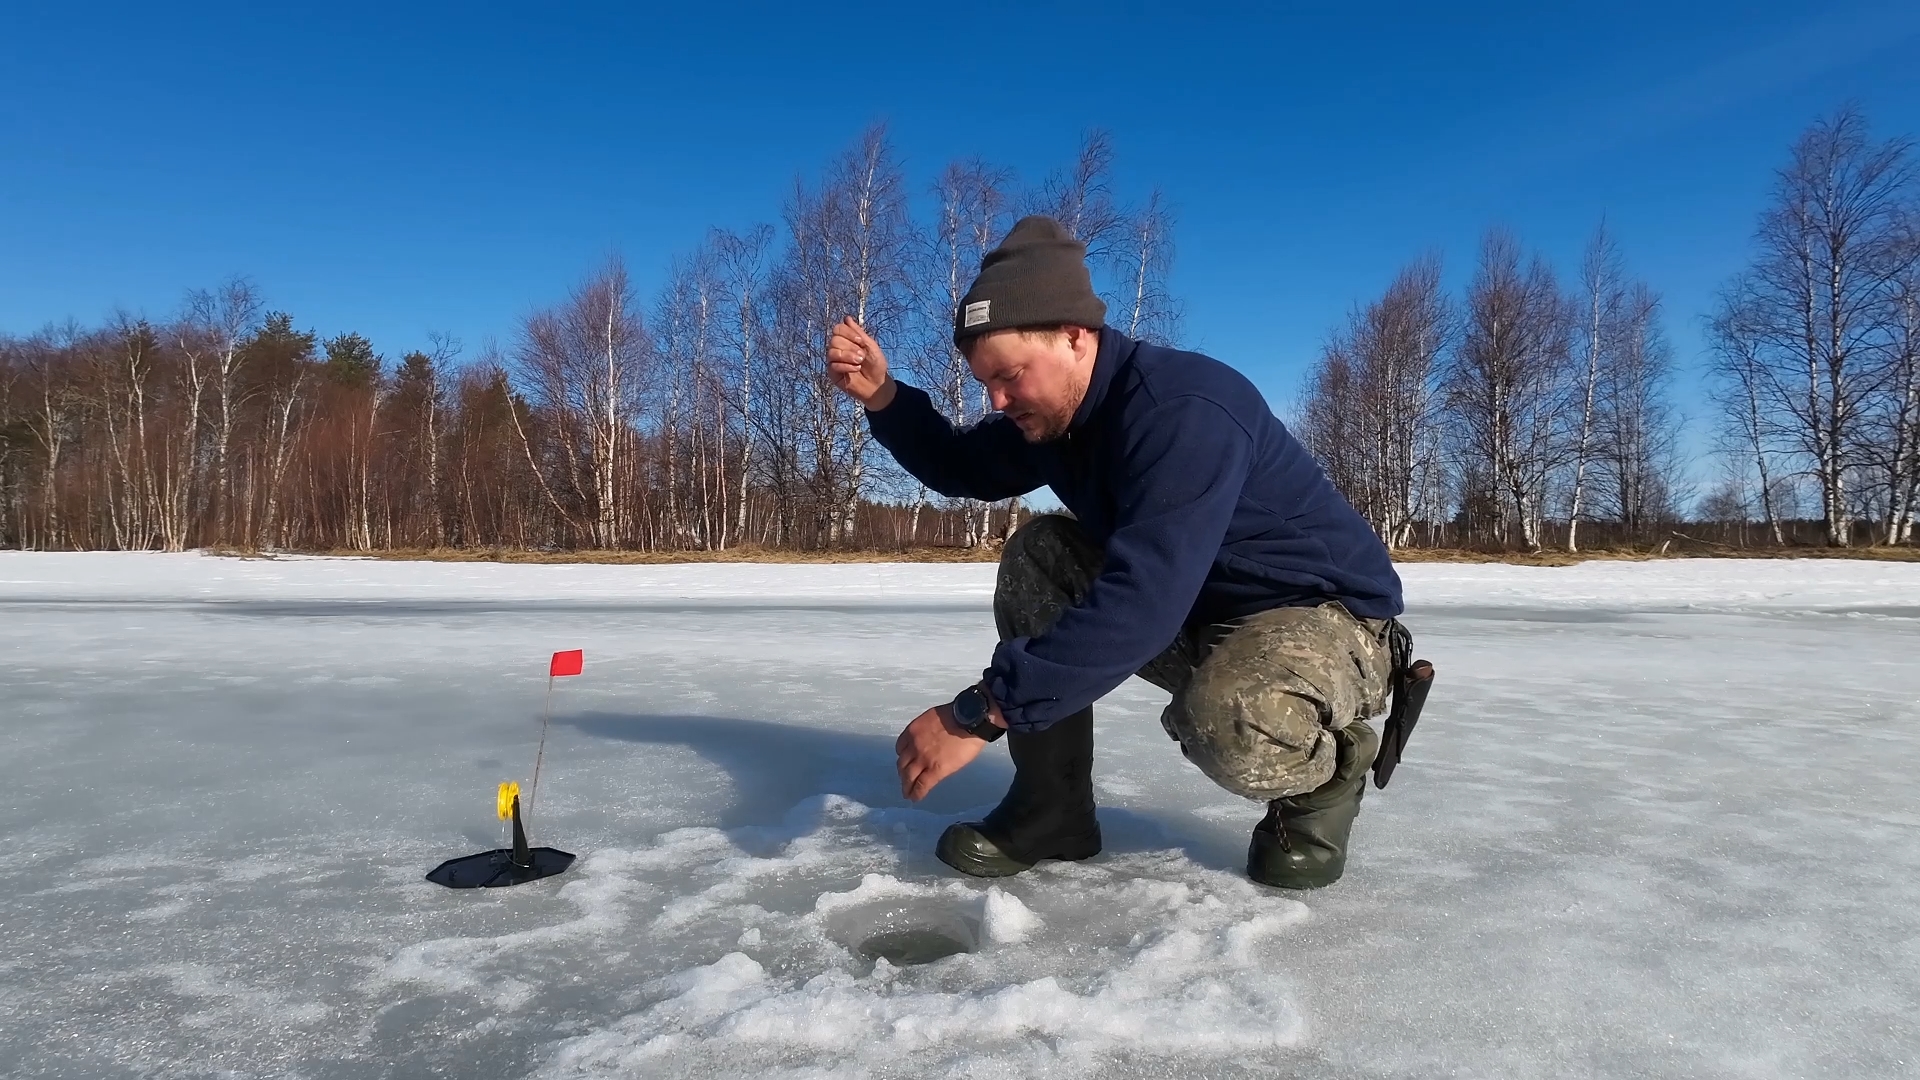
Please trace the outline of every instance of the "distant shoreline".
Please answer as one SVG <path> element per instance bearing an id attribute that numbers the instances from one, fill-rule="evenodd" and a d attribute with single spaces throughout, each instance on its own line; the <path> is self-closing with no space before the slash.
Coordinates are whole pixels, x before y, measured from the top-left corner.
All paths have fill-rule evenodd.
<path id="1" fill-rule="evenodd" d="M 222 548 L 200 549 L 202 554 L 239 559 L 274 559 L 282 556 L 356 558 L 373 560 L 558 565 L 804 564 L 874 564 L 897 563 L 954 564 L 998 562 L 998 546 L 974 548 L 924 547 L 898 550 L 787 551 L 751 548 L 716 551 L 537 551 L 510 549 L 428 549 L 284 551 L 270 552 Z M 1555 567 L 1598 561 L 1668 561 L 1707 558 L 1776 560 L 1809 559 L 1907 563 L 1920 562 L 1920 547 L 1828 548 L 1821 547 L 1723 548 L 1694 542 L 1661 550 L 1598 549 L 1593 551 L 1488 552 L 1453 549 L 1402 549 L 1392 553 L 1396 563 L 1498 564 Z"/>

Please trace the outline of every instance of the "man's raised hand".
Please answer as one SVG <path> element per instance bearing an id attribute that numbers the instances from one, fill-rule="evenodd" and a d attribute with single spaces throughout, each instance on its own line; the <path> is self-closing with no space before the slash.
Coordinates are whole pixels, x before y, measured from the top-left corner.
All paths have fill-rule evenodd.
<path id="1" fill-rule="evenodd" d="M 867 332 L 850 317 L 846 317 L 832 329 L 827 346 L 828 372 L 833 384 L 874 412 L 883 409 L 892 401 L 897 386 L 889 376 L 886 356 Z"/>

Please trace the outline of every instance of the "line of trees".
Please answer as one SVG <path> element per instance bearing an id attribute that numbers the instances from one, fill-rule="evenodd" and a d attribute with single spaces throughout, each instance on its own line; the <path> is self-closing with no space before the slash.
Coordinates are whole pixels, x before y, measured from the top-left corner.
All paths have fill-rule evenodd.
<path id="1" fill-rule="evenodd" d="M 1916 493 L 1920 493 L 1920 178 L 1908 139 L 1874 140 L 1861 113 L 1849 108 L 1808 130 L 1794 145 L 1787 165 L 1778 172 L 1772 203 L 1759 220 L 1753 263 L 1725 288 L 1712 322 L 1712 370 L 1729 475 L 1712 499 L 1745 519 L 1759 518 L 1780 543 L 1793 485 L 1803 479 L 1812 489 L 1827 544 L 1852 544 L 1863 527 L 1873 543 L 1912 543 Z"/>
<path id="2" fill-rule="evenodd" d="M 1170 288 L 1174 218 L 1159 191 L 1128 205 L 1113 193 L 1111 141 L 1096 131 L 1066 167 L 1027 187 L 1011 171 L 974 159 L 950 162 L 917 194 L 881 126 L 863 133 L 815 182 L 796 181 L 777 225 L 716 231 L 670 264 L 664 286 L 645 303 L 617 257 L 588 276 L 564 300 L 523 317 L 510 341 L 466 357 L 444 336 L 391 362 L 356 332 L 322 338 L 272 309 L 244 278 L 192 294 L 164 320 L 126 314 L 0 341 L 0 545 L 45 548 L 276 548 L 309 550 L 450 547 L 682 549 L 973 546 L 1006 536 L 1021 518 L 1019 501 L 987 505 L 933 496 L 873 449 L 859 409 L 825 381 L 822 348 L 830 324 L 851 313 L 887 343 L 897 366 L 960 424 L 977 420 L 989 406 L 951 342 L 949 316 L 985 254 L 1019 214 L 1048 212 L 1086 242 L 1112 325 L 1146 341 L 1178 343 L 1182 308 Z M 1634 275 L 1603 221 L 1568 275 L 1500 229 L 1487 232 L 1463 293 L 1449 294 L 1438 255 L 1416 259 L 1332 334 L 1305 381 L 1293 426 L 1389 546 L 1527 548 L 1648 543 L 1683 534 L 1741 543 L 1911 544 L 1920 483 L 1920 180 L 1908 140 L 1876 140 L 1852 107 L 1811 126 L 1794 145 L 1757 227 L 1752 262 L 1725 287 L 1709 320 L 1705 415 L 1684 418 L 1673 401 L 1676 366 L 1660 293 Z M 1681 428 L 1710 424 L 1719 471 L 1699 493 L 1682 458 Z"/>
<path id="3" fill-rule="evenodd" d="M 1679 418 L 1669 399 L 1674 357 L 1662 330 L 1660 297 L 1646 283 L 1631 278 L 1604 224 L 1591 237 L 1576 281 L 1565 286 L 1544 258 L 1526 254 L 1512 234 L 1497 229 L 1486 234 L 1473 278 L 1458 301 L 1444 290 L 1439 257 L 1426 256 L 1401 270 L 1381 297 L 1357 309 L 1329 340 L 1306 379 L 1296 430 L 1388 546 L 1566 547 L 1577 551 L 1583 526 L 1615 543 L 1677 520 L 1685 488 L 1679 451 Z"/>
<path id="4" fill-rule="evenodd" d="M 1089 134 L 1069 166 L 1028 187 L 1009 170 L 971 159 L 948 164 L 918 199 L 883 127 L 869 129 L 814 183 L 796 181 L 777 226 L 712 231 L 698 249 L 674 259 L 659 294 L 644 303 L 620 259 L 610 259 L 558 303 L 525 316 L 511 340 L 463 359 L 450 338 L 390 360 L 356 332 L 323 338 L 268 305 L 245 278 L 190 293 L 179 312 L 162 319 L 118 312 L 96 327 L 71 323 L 22 338 L 0 337 L 0 546 L 177 550 L 205 546 L 306 550 L 477 547 L 721 550 L 742 545 L 797 548 L 976 545 L 1004 535 L 1018 522 L 1021 507 L 947 500 L 911 484 L 873 447 L 859 410 L 826 382 L 822 350 L 829 325 L 851 313 L 887 342 L 897 364 L 961 423 L 978 418 L 988 406 L 950 342 L 949 313 L 986 253 L 1020 213 L 1052 213 L 1086 243 L 1113 324 L 1145 340 L 1174 341 L 1181 311 L 1169 288 L 1174 220 L 1159 192 L 1129 206 L 1112 191 L 1113 145 L 1104 133 Z"/>
<path id="5" fill-rule="evenodd" d="M 1447 294 L 1437 255 L 1404 267 L 1380 297 L 1359 307 L 1329 339 L 1302 390 L 1295 428 L 1389 546 L 1541 547 L 1644 543 L 1681 536 L 1729 541 L 1911 544 L 1920 479 L 1920 180 L 1907 139 L 1874 140 L 1860 111 L 1849 107 L 1809 128 L 1795 144 L 1756 229 L 1753 262 L 1725 287 L 1710 322 L 1707 416 L 1718 443 L 1719 476 L 1697 500 L 1681 456 L 1682 416 L 1673 401 L 1674 360 L 1659 292 L 1631 275 L 1605 222 L 1596 229 L 1571 280 L 1501 229 L 1488 232 L 1463 297 Z"/>

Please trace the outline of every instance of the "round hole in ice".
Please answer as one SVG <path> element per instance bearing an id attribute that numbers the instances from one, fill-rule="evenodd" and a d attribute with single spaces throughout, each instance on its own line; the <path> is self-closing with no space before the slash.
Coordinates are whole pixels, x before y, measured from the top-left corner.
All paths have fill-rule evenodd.
<path id="1" fill-rule="evenodd" d="M 908 966 L 928 963 L 971 950 L 970 945 L 939 929 L 909 927 L 904 929 L 883 931 L 862 942 L 858 951 L 864 957 L 871 960 L 885 959 L 894 966 Z"/>
<path id="2" fill-rule="evenodd" d="M 940 901 L 916 898 L 862 906 L 834 913 L 827 928 L 831 936 L 857 955 L 868 960 L 884 959 L 896 967 L 924 964 L 979 948 L 979 921 Z"/>

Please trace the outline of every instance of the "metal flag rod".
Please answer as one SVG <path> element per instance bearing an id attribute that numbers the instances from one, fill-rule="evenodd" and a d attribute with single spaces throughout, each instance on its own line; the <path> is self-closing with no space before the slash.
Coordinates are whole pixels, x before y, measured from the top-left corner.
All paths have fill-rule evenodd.
<path id="1" fill-rule="evenodd" d="M 543 708 L 541 733 L 537 749 L 535 765 L 529 787 L 527 802 L 527 814 L 530 818 L 536 796 L 544 753 L 544 745 L 547 735 L 551 714 L 551 701 L 555 676 L 550 673 Z"/>

